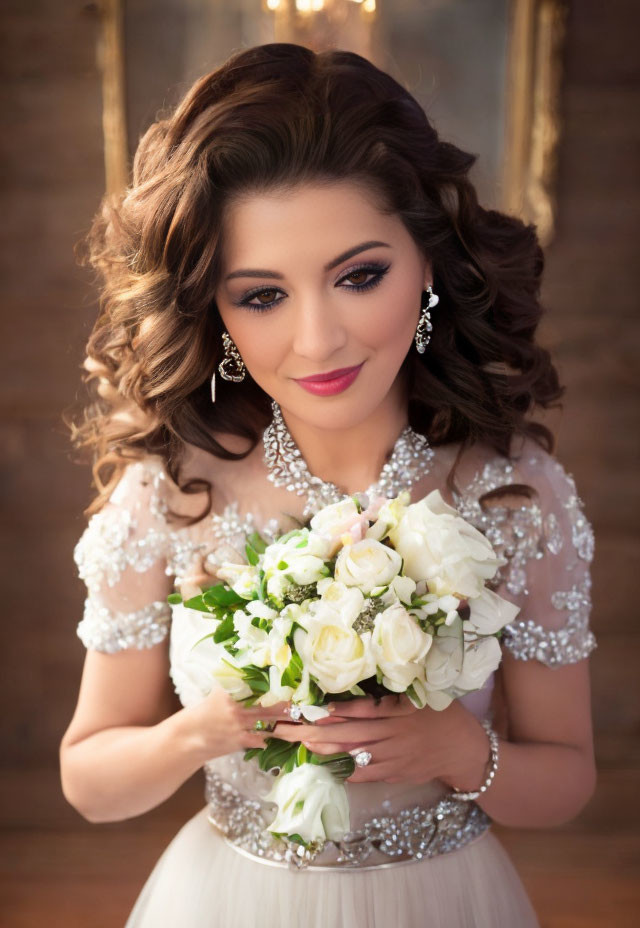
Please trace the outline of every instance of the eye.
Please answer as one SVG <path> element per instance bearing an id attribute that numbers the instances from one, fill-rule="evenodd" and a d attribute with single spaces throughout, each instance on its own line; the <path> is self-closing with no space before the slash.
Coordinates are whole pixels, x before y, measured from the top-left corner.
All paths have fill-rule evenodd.
<path id="1" fill-rule="evenodd" d="M 241 306 L 253 311 L 262 312 L 269 310 L 282 300 L 273 299 L 266 302 L 253 303 L 249 301 L 266 294 L 274 294 L 278 292 L 283 292 L 271 287 L 250 292 L 235 305 Z"/>
<path id="2" fill-rule="evenodd" d="M 339 284 L 351 278 L 358 277 L 363 278 L 370 277 L 371 279 L 353 283 L 349 286 L 343 287 L 342 289 L 362 292 L 371 289 L 380 283 L 389 269 L 389 265 L 385 265 L 377 262 L 372 262 L 351 269 L 340 279 Z M 260 298 L 266 294 L 276 294 L 282 291 L 274 287 L 269 287 L 251 291 L 235 304 L 250 310 L 264 313 L 270 310 L 283 300 L 281 299 L 272 299 L 263 302 Z M 259 302 L 251 302 L 257 298 Z"/>
<path id="3" fill-rule="evenodd" d="M 360 292 L 371 289 L 380 283 L 389 269 L 389 265 L 385 265 L 374 262 L 351 269 L 341 280 L 340 283 L 350 278 L 357 277 L 366 277 L 372 275 L 372 278 L 361 283 L 356 282 L 352 286 L 343 288 L 354 290 Z"/>

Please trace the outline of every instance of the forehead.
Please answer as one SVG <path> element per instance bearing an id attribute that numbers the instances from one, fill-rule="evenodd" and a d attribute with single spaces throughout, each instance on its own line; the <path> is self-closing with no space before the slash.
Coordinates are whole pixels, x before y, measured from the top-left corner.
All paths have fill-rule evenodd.
<path id="1" fill-rule="evenodd" d="M 346 247 L 365 238 L 373 238 L 372 231 L 398 236 L 403 228 L 400 218 L 385 211 L 378 193 L 362 183 L 342 181 L 300 183 L 295 186 L 239 195 L 228 203 L 223 216 L 221 251 L 225 267 L 248 256 L 286 253 L 303 248 L 321 249 L 329 254 L 340 249 L 340 244 L 346 241 Z"/>

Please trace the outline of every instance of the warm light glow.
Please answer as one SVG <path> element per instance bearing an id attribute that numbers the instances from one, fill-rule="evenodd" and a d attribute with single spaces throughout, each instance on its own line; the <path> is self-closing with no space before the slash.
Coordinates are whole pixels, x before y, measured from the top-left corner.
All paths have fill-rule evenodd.
<path id="1" fill-rule="evenodd" d="M 311 7 L 314 12 L 322 10 L 324 7 L 324 0 L 312 0 L 311 5 Z"/>
<path id="2" fill-rule="evenodd" d="M 363 9 L 367 12 L 376 12 L 376 5 L 375 0 L 364 0 L 363 5 Z"/>
<path id="3" fill-rule="evenodd" d="M 296 9 L 300 12 L 311 12 L 311 0 L 296 0 Z"/>
<path id="4" fill-rule="evenodd" d="M 271 10 L 276 10 L 280 5 L 280 0 L 266 0 L 266 4 L 268 9 Z"/>

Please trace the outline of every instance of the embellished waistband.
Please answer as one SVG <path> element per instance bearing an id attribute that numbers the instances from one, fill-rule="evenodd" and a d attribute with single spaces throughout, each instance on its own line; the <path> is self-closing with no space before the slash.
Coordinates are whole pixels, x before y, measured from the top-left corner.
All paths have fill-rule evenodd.
<path id="1" fill-rule="evenodd" d="M 259 862 L 293 869 L 336 870 L 374 869 L 401 865 L 452 852 L 469 844 L 484 835 L 493 821 L 476 803 L 457 799 L 454 794 L 446 796 L 430 807 L 414 806 L 396 812 L 373 817 L 348 834 L 339 842 L 328 841 L 325 845 L 337 848 L 338 856 L 324 864 L 312 862 L 321 859 L 323 848 L 305 849 L 276 838 L 267 830 L 262 803 L 244 796 L 218 774 L 205 766 L 206 787 L 205 792 L 209 807 L 207 820 L 222 833 L 228 844 L 244 855 Z M 367 859 L 380 854 L 393 859 L 366 864 Z"/>

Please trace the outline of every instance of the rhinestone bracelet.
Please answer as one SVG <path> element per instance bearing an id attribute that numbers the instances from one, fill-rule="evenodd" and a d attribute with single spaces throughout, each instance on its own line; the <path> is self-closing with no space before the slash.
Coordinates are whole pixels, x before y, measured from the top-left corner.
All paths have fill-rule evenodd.
<path id="1" fill-rule="evenodd" d="M 482 786 L 477 791 L 467 792 L 461 792 L 455 786 L 453 789 L 456 799 L 465 800 L 474 800 L 487 790 L 492 783 L 498 769 L 499 751 L 498 737 L 487 719 L 483 719 L 481 723 L 489 738 L 491 751 L 490 762 L 490 769 L 486 779 Z"/>

